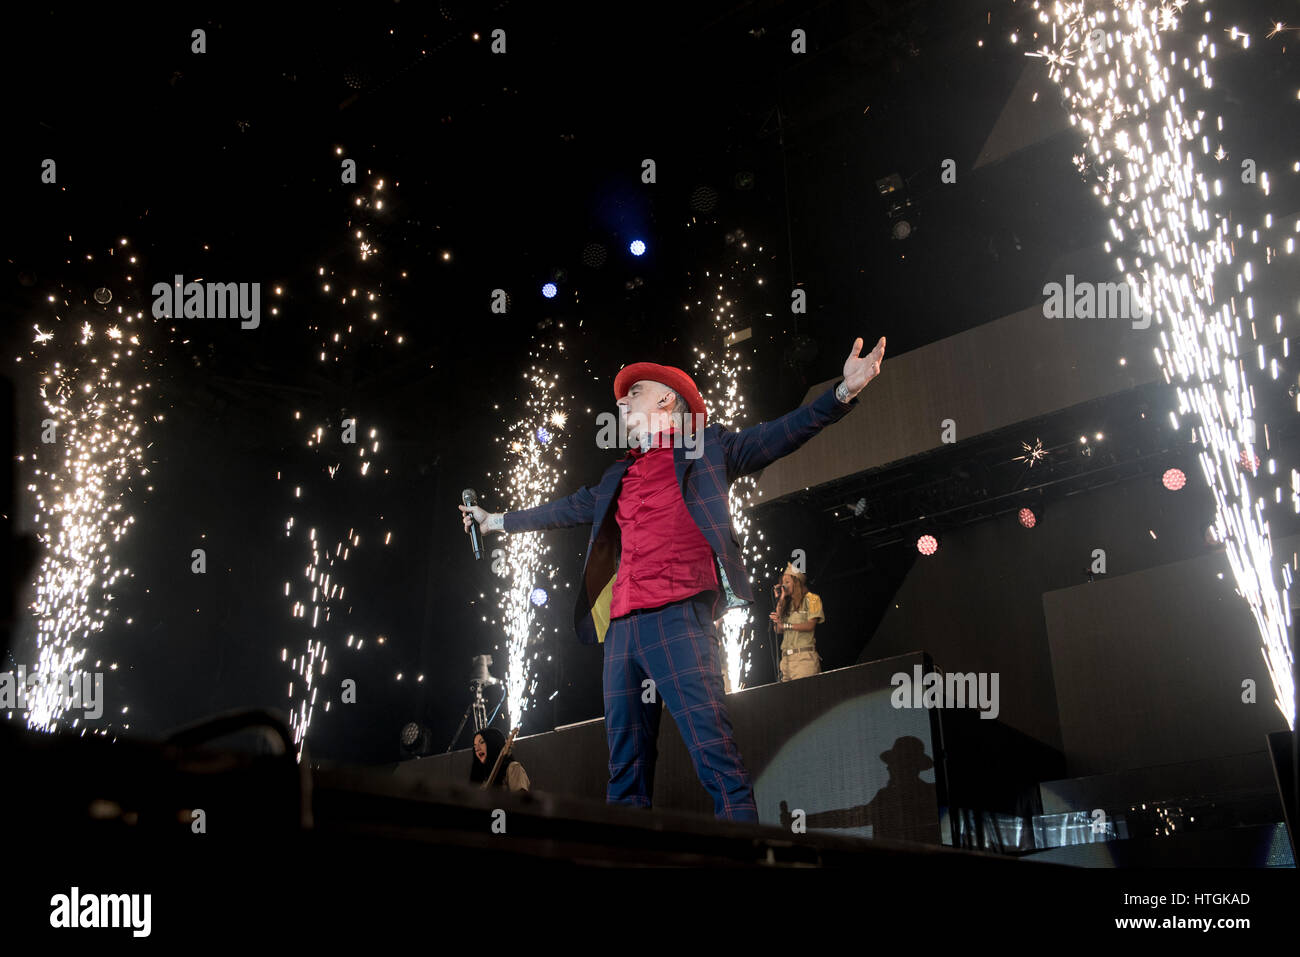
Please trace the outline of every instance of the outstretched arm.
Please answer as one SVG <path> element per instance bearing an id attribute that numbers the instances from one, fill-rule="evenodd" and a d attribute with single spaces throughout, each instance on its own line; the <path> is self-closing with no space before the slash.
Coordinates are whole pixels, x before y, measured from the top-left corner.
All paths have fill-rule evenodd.
<path id="1" fill-rule="evenodd" d="M 725 449 L 729 472 L 735 477 L 755 472 L 799 448 L 823 428 L 842 417 L 856 404 L 856 396 L 880 372 L 885 348 L 885 338 L 881 337 L 873 350 L 865 356 L 861 355 L 863 339 L 857 338 L 844 366 L 844 378 L 835 388 L 812 402 L 777 419 L 736 432 L 723 432 L 720 438 Z"/>
<path id="2" fill-rule="evenodd" d="M 505 513 L 489 513 L 477 506 L 469 507 L 462 505 L 457 507 L 462 511 L 465 530 L 469 530 L 471 521 L 477 521 L 482 532 L 509 532 L 532 531 L 592 523 L 594 516 L 595 496 L 591 487 L 584 487 L 567 497 L 531 508 Z"/>

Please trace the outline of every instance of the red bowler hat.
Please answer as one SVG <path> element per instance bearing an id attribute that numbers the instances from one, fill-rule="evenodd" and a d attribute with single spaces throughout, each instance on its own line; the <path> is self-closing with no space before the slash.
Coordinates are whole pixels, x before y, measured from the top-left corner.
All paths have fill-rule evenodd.
<path id="1" fill-rule="evenodd" d="M 707 421 L 707 409 L 696 385 L 689 375 L 677 368 L 646 362 L 638 362 L 624 367 L 617 373 L 614 385 L 615 400 L 619 400 L 626 396 L 631 387 L 635 382 L 644 380 L 658 382 L 670 388 L 686 401 L 689 409 L 694 415 L 704 416 L 699 420 L 702 425 Z"/>

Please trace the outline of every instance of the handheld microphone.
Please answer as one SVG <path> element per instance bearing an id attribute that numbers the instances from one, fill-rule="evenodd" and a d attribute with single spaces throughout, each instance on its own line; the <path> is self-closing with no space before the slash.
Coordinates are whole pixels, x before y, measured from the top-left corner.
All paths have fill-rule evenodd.
<path id="1" fill-rule="evenodd" d="M 471 522 L 469 530 L 473 554 L 476 560 L 482 560 L 482 539 L 478 522 L 474 520 L 471 514 Z M 476 494 L 472 488 L 467 488 L 462 491 L 462 504 L 469 508 L 477 505 Z"/>

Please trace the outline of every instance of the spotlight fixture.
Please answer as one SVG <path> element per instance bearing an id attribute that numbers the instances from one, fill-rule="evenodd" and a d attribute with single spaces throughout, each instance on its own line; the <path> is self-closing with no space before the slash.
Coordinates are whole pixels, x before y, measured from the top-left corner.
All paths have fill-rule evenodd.
<path id="1" fill-rule="evenodd" d="M 1031 529 L 1035 527 L 1037 523 L 1037 517 L 1035 513 L 1031 508 L 1023 507 L 1018 511 L 1018 519 L 1020 524 L 1027 529 Z"/>
<path id="2" fill-rule="evenodd" d="M 473 669 L 470 680 L 471 685 L 478 684 L 484 686 L 490 686 L 499 684 L 500 680 L 490 674 L 489 669 L 493 662 L 492 655 L 481 655 L 473 658 Z"/>
<path id="3" fill-rule="evenodd" d="M 891 174 L 886 177 L 876 181 L 877 188 L 884 201 L 887 215 L 891 224 L 891 234 L 896 241 L 906 240 L 913 233 L 913 210 L 905 182 L 898 174 Z"/>
<path id="4" fill-rule="evenodd" d="M 1182 470 L 1175 468 L 1170 468 L 1164 472 L 1162 479 L 1162 483 L 1166 489 L 1173 491 L 1177 491 L 1183 488 L 1186 483 L 1186 478 Z"/>
<path id="5" fill-rule="evenodd" d="M 935 536 L 928 534 L 924 534 L 917 539 L 916 548 L 921 554 L 927 556 L 933 555 L 937 550 L 938 546 L 938 542 Z"/>
<path id="6" fill-rule="evenodd" d="M 402 752 L 407 755 L 414 756 L 421 756 L 430 753 L 432 749 L 432 735 L 429 729 L 417 721 L 412 721 L 404 725 L 400 733 L 400 741 Z"/>
<path id="7" fill-rule="evenodd" d="M 483 688 L 503 684 L 500 680 L 490 674 L 489 668 L 494 661 L 491 655 L 479 655 L 472 659 L 473 667 L 469 682 L 473 696 L 470 706 L 466 710 L 465 716 L 453 739 L 453 745 L 459 737 L 465 721 L 472 713 L 473 717 L 473 726 L 476 731 L 485 728 L 488 723 L 486 701 L 483 696 Z M 502 690 L 503 701 L 506 690 L 503 685 Z"/>

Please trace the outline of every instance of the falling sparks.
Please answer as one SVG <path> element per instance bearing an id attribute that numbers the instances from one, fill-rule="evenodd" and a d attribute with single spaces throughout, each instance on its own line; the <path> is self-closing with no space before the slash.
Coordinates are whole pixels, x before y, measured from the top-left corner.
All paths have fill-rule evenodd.
<path id="1" fill-rule="evenodd" d="M 327 300 L 342 308 L 336 313 L 330 313 L 332 320 L 308 324 L 308 328 L 322 337 L 315 355 L 319 363 L 341 362 L 349 350 L 356 352 L 361 345 L 372 345 L 376 333 L 382 341 L 405 345 L 405 336 L 386 328 L 380 307 L 385 295 L 382 282 L 375 282 L 372 289 L 364 284 L 344 283 L 340 277 L 352 276 L 359 264 L 367 269 L 377 268 L 375 262 L 381 252 L 369 234 L 385 228 L 393 213 L 383 197 L 386 187 L 384 179 L 376 178 L 365 193 L 360 192 L 353 196 L 347 228 L 349 237 L 357 243 L 355 260 L 350 254 L 333 266 L 317 266 L 321 292 Z M 273 290 L 277 298 L 283 296 L 283 288 L 278 286 Z M 272 315 L 279 315 L 281 305 L 271 309 Z M 342 147 L 336 149 L 336 155 L 343 156 Z M 400 278 L 408 278 L 404 271 Z"/>
<path id="2" fill-rule="evenodd" d="M 298 533 L 307 558 L 297 578 L 302 592 L 294 593 L 290 582 L 285 582 L 284 595 L 289 604 L 291 617 L 309 624 L 301 654 L 293 659 L 290 666 L 300 679 L 298 697 L 292 692 L 296 684 L 290 683 L 290 724 L 301 758 L 302 748 L 312 721 L 319 683 L 328 670 L 330 630 L 323 628 L 330 623 L 336 611 L 349 615 L 352 606 L 343 579 L 345 564 L 361 544 L 361 536 L 355 527 L 349 528 L 345 536 L 337 536 L 328 543 L 315 525 L 298 532 L 296 517 L 290 516 L 284 524 L 285 537 L 292 539 Z M 306 447 L 328 454 L 322 447 L 325 431 L 322 426 L 308 434 Z M 350 427 L 344 426 L 332 448 L 346 447 Z M 339 466 L 326 465 L 324 471 L 332 481 L 339 473 Z M 360 651 L 363 642 L 349 635 L 347 646 Z M 358 478 L 364 478 L 369 472 L 365 461 L 357 471 Z M 388 546 L 392 540 L 390 532 L 385 534 L 383 545 Z M 301 486 L 294 488 L 294 499 L 301 498 Z M 368 434 L 373 438 L 378 432 L 372 429 Z M 322 523 L 328 520 L 321 514 Z"/>
<path id="3" fill-rule="evenodd" d="M 1120 182 L 1099 182 L 1094 190 L 1112 215 L 1109 231 L 1126 253 L 1116 264 L 1133 289 L 1143 289 L 1144 309 L 1155 317 L 1155 356 L 1168 382 L 1176 385 L 1178 408 L 1200 446 L 1201 469 L 1216 501 L 1215 538 L 1224 543 L 1237 588 L 1255 618 L 1278 707 L 1293 729 L 1295 722 L 1291 655 L 1287 635 L 1289 574 L 1279 590 L 1264 502 L 1251 485 L 1268 479 L 1237 467 L 1241 459 L 1252 460 L 1257 436 L 1248 347 L 1240 343 L 1244 317 L 1255 337 L 1255 301 L 1246 291 L 1253 280 L 1251 260 L 1234 263 L 1244 228 L 1218 209 L 1223 184 L 1209 180 L 1198 166 L 1196 153 L 1222 160 L 1227 154 L 1221 145 L 1212 155 L 1207 126 L 1216 136 L 1225 134 L 1222 116 L 1208 124 L 1205 110 L 1192 107 L 1214 88 L 1209 66 L 1216 48 L 1207 34 L 1194 39 L 1178 30 L 1186 0 L 1150 4 L 1137 0 L 1111 0 L 1092 13 L 1081 2 L 1034 3 L 1040 21 L 1051 26 L 1055 42 L 1078 53 L 1071 61 L 1045 47 L 1037 52 L 1069 104 L 1071 124 L 1083 132 L 1094 169 L 1114 161 L 1125 171 Z M 1235 27 L 1223 31 L 1229 40 L 1249 49 L 1249 35 Z M 1272 230 L 1272 215 L 1251 232 L 1252 244 Z M 1267 196 L 1267 174 L 1260 174 L 1258 188 Z M 1282 244 L 1272 243 L 1268 263 Z M 1180 87 L 1176 73 L 1190 82 Z M 1257 350 L 1264 368 L 1262 343 Z"/>
<path id="4" fill-rule="evenodd" d="M 341 623 L 333 619 L 352 614 L 353 602 L 344 583 L 345 565 L 363 541 L 356 526 L 341 535 L 341 523 L 332 533 L 328 529 L 342 508 L 316 512 L 317 524 L 301 523 L 291 514 L 284 523 L 284 535 L 301 547 L 304 560 L 283 592 L 291 616 L 306 628 L 300 653 L 287 661 L 297 680 L 289 682 L 290 722 L 300 761 L 312 721 L 321 681 L 331 665 L 330 649 Z M 370 269 L 379 251 L 367 234 L 381 225 L 385 182 L 376 178 L 367 194 L 354 197 L 347 226 L 348 235 L 358 242 L 359 260 L 342 261 L 335 267 L 319 266 L 320 290 L 334 310 L 321 313 L 329 317 L 307 327 L 322 338 L 311 349 L 321 363 L 341 362 L 350 351 L 355 356 L 360 346 L 402 345 L 405 337 L 391 334 L 375 304 L 382 298 L 382 284 L 368 274 L 358 283 L 346 282 L 361 264 Z M 308 427 L 304 439 L 313 467 L 309 473 L 326 480 L 308 491 L 317 495 L 305 503 L 302 483 L 291 486 L 296 508 L 321 508 L 319 499 L 343 482 L 361 480 L 369 484 L 389 472 L 376 461 L 382 447 L 377 427 L 363 428 L 358 416 L 339 412 Z M 352 632 L 347 635 L 346 648 L 361 652 L 366 640 Z M 379 500 L 377 496 L 348 496 L 349 503 Z M 391 545 L 392 531 L 385 531 L 382 545 Z M 294 422 L 304 422 L 301 410 L 294 413 Z M 285 288 L 276 285 L 274 295 L 281 297 Z M 321 702 L 327 711 L 330 701 Z"/>

